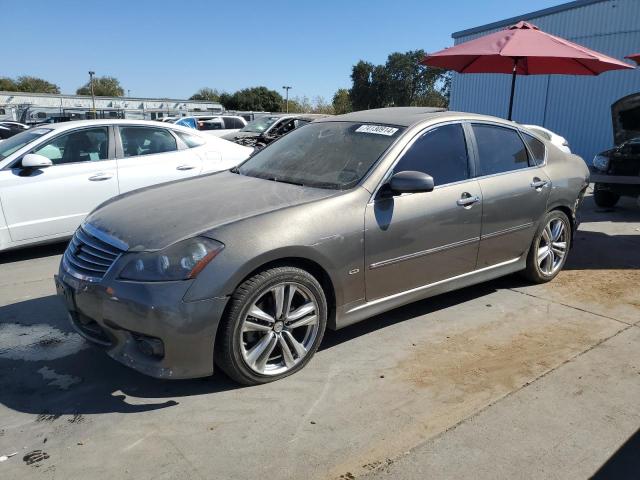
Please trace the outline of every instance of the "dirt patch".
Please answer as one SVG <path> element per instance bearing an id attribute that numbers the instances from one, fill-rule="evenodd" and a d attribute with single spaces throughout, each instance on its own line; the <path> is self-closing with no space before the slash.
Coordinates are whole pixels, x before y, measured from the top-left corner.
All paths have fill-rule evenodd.
<path id="1" fill-rule="evenodd" d="M 624 303 L 640 309 L 640 270 L 634 269 L 601 269 L 593 270 L 572 270 L 562 271 L 552 282 L 545 284 L 544 288 L 554 293 L 592 303 L 597 303 L 605 305 L 617 305 Z"/>
<path id="2" fill-rule="evenodd" d="M 398 365 L 402 378 L 421 388 L 429 388 L 434 396 L 447 403 L 457 403 L 467 401 L 470 395 L 486 392 L 511 391 L 556 365 L 558 360 L 595 342 L 600 336 L 600 331 L 591 331 L 578 323 L 552 323 L 522 331 L 514 331 L 509 324 L 516 321 L 515 314 L 508 313 L 499 320 L 462 333 L 451 335 L 442 340 L 418 345 L 409 357 Z"/>

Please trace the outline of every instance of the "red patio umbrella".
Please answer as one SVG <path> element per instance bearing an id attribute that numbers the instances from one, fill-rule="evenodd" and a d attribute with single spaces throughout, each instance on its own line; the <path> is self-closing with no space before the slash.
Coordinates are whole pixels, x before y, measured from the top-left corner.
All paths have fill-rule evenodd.
<path id="1" fill-rule="evenodd" d="M 640 53 L 636 53 L 625 57 L 634 61 L 639 65 L 640 65 Z"/>
<path id="2" fill-rule="evenodd" d="M 421 63 L 429 66 L 442 68 L 462 73 L 512 73 L 512 80 L 508 117 L 511 121 L 516 75 L 555 74 L 588 75 L 597 75 L 606 71 L 634 68 L 626 63 L 553 35 L 544 32 L 531 23 L 522 21 L 503 30 L 425 56 Z"/>

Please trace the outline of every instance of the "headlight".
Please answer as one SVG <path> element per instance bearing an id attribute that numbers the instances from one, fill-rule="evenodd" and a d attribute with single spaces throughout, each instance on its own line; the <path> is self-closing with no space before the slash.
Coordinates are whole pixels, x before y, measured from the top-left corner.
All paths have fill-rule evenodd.
<path id="1" fill-rule="evenodd" d="M 610 161 L 609 158 L 601 155 L 596 155 L 593 160 L 593 166 L 599 170 L 606 172 L 608 170 Z"/>
<path id="2" fill-rule="evenodd" d="M 120 273 L 119 277 L 126 280 L 147 281 L 166 281 L 183 280 L 195 278 L 198 274 L 224 247 L 222 243 L 203 237 L 196 237 L 175 244 L 161 251 L 149 253 L 142 253 L 131 258 Z"/>

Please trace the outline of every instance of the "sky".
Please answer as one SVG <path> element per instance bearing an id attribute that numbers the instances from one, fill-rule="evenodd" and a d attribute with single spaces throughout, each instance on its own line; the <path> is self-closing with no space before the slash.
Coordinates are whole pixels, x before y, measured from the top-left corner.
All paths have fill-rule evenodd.
<path id="1" fill-rule="evenodd" d="M 58 84 L 63 93 L 73 93 L 88 80 L 88 70 L 94 70 L 97 76 L 115 76 L 130 95 L 141 97 L 187 98 L 203 86 L 231 92 L 246 87 L 263 85 L 283 93 L 282 86 L 291 85 L 290 96 L 323 97 L 329 101 L 338 88 L 349 88 L 351 67 L 361 59 L 379 65 L 391 52 L 421 49 L 431 53 L 453 44 L 451 33 L 563 3 L 559 0 L 341 0 L 260 0 L 169 0 L 0 0 L 0 13 L 3 18 L 2 38 L 11 40 L 0 56 L 0 76 L 34 75 Z"/>

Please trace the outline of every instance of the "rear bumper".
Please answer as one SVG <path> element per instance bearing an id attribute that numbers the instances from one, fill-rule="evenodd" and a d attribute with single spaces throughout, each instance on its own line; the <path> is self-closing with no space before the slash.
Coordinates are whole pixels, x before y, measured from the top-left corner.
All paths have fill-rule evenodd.
<path id="1" fill-rule="evenodd" d="M 215 336 L 219 322 L 227 302 L 227 298 L 213 298 L 191 302 L 182 301 L 191 282 L 142 283 L 117 281 L 113 280 L 107 284 L 88 283 L 71 276 L 62 267 L 55 279 L 57 293 L 64 301 L 70 314 L 71 323 L 78 332 L 90 341 L 102 346 L 112 358 L 142 373 L 156 378 L 173 379 L 204 377 L 212 374 Z M 150 352 L 150 346 L 159 347 Z"/>
<path id="2" fill-rule="evenodd" d="M 618 175 L 610 175 L 604 174 L 598 170 L 596 170 L 591 167 L 590 170 L 590 182 L 595 183 L 601 184 L 622 185 L 636 185 L 640 186 L 640 176 L 628 175 L 630 176 Z"/>

